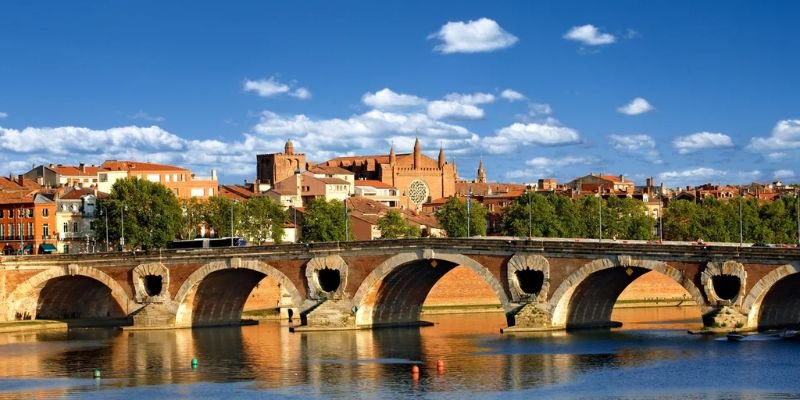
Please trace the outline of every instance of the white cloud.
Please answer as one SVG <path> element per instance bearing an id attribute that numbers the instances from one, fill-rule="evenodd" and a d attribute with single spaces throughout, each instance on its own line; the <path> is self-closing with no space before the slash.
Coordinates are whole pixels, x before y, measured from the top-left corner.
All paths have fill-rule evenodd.
<path id="1" fill-rule="evenodd" d="M 296 98 L 303 100 L 309 99 L 312 97 L 311 93 L 308 89 L 303 87 L 299 87 L 290 92 L 289 95 Z"/>
<path id="2" fill-rule="evenodd" d="M 737 174 L 738 179 L 741 181 L 754 181 L 758 179 L 762 176 L 762 172 L 759 170 L 754 170 L 750 171 L 739 171 Z"/>
<path id="3" fill-rule="evenodd" d="M 426 104 L 427 100 L 413 95 L 405 94 L 399 94 L 387 88 L 383 89 L 374 93 L 367 92 L 363 95 L 361 100 L 365 104 L 374 108 L 383 110 L 410 107 L 421 106 Z"/>
<path id="4" fill-rule="evenodd" d="M 427 109 L 427 115 L 436 120 L 447 118 L 460 119 L 478 119 L 483 118 L 484 112 L 482 109 L 470 104 L 464 104 L 454 101 L 445 101 L 437 100 L 429 103 Z"/>
<path id="5" fill-rule="evenodd" d="M 638 96 L 626 105 L 618 108 L 617 111 L 624 114 L 629 115 L 637 115 L 645 113 L 654 110 L 653 106 L 645 99 Z"/>
<path id="6" fill-rule="evenodd" d="M 496 154 L 508 153 L 518 149 L 520 145 L 530 145 L 553 146 L 580 143 L 580 137 L 577 131 L 551 122 L 541 123 L 532 122 L 527 124 L 515 123 L 499 130 L 495 136 L 487 137 L 483 138 L 482 143 L 485 149 L 491 153 Z"/>
<path id="7" fill-rule="evenodd" d="M 506 177 L 512 179 L 528 179 L 548 177 L 552 177 L 558 169 L 571 165 L 590 165 L 600 161 L 594 157 L 579 157 L 567 156 L 558 158 L 536 157 L 526 161 L 525 165 L 532 168 L 510 171 L 506 173 Z"/>
<path id="8" fill-rule="evenodd" d="M 663 162 L 660 157 L 655 140 L 651 136 L 643 134 L 637 135 L 609 135 L 609 142 L 614 149 L 626 153 L 637 155 L 654 163 L 659 164 Z"/>
<path id="9" fill-rule="evenodd" d="M 495 101 L 495 97 L 493 94 L 477 92 L 472 94 L 451 93 L 445 96 L 444 99 L 451 102 L 455 102 L 468 105 L 476 105 L 492 103 Z"/>
<path id="10" fill-rule="evenodd" d="M 532 117 L 543 116 L 547 116 L 553 113 L 552 107 L 548 104 L 542 103 L 536 103 L 532 102 L 528 104 L 528 115 Z"/>
<path id="11" fill-rule="evenodd" d="M 749 148 L 760 152 L 775 151 L 800 148 L 800 120 L 783 120 L 778 122 L 772 131 L 770 137 L 753 137 L 750 142 Z"/>
<path id="12" fill-rule="evenodd" d="M 680 171 L 675 171 L 663 172 L 658 175 L 659 179 L 670 185 L 699 184 L 714 181 L 719 181 L 721 177 L 725 176 L 729 172 L 706 167 L 699 167 Z"/>
<path id="13" fill-rule="evenodd" d="M 4 119 L 4 118 L 8 117 L 8 114 L 4 112 L 0 112 L 0 119 Z"/>
<path id="14" fill-rule="evenodd" d="M 604 45 L 614 43 L 616 39 L 613 35 L 606 33 L 602 33 L 594 26 L 590 24 L 586 24 L 588 25 L 576 26 L 570 29 L 564 36 L 565 39 L 577 41 L 590 46 Z"/>
<path id="15" fill-rule="evenodd" d="M 435 46 L 434 50 L 444 54 L 461 53 L 489 52 L 513 46 L 519 40 L 516 36 L 504 30 L 493 20 L 486 18 L 481 18 L 477 20 L 466 22 L 449 22 L 442 26 L 438 32 L 429 36 L 428 39 L 437 39 L 442 42 Z"/>
<path id="16" fill-rule="evenodd" d="M 511 89 L 506 89 L 502 91 L 500 96 L 504 99 L 513 102 L 513 101 L 517 101 L 525 99 L 525 96 L 521 93 Z"/>
<path id="17" fill-rule="evenodd" d="M 686 136 L 678 137 L 673 140 L 673 147 L 677 150 L 679 154 L 689 154 L 695 151 L 705 149 L 725 147 L 730 147 L 734 146 L 732 139 L 728 136 L 721 133 L 703 132 L 699 132 Z"/>
<path id="18" fill-rule="evenodd" d="M 273 76 L 267 79 L 263 79 L 254 81 L 250 80 L 245 80 L 243 87 L 244 92 L 254 92 L 261 97 L 273 97 L 285 94 L 302 100 L 311 98 L 311 93 L 307 88 L 301 87 L 293 89 L 294 84 L 288 84 L 280 82 Z"/>
<path id="19" fill-rule="evenodd" d="M 424 146 L 434 152 L 441 142 L 448 150 L 448 154 L 471 151 L 477 147 L 478 136 L 464 127 L 435 120 L 422 113 L 396 113 L 377 110 L 370 111 L 344 119 L 338 118 L 315 120 L 304 115 L 282 116 L 268 111 L 263 113 L 259 122 L 253 129 L 256 134 L 265 136 L 270 141 L 291 137 L 297 148 L 302 148 L 311 160 L 326 160 L 330 155 L 361 154 L 368 152 L 386 153 L 390 143 L 394 142 L 398 151 L 411 150 L 415 137 L 419 136 Z"/>
<path id="20" fill-rule="evenodd" d="M 773 177 L 776 179 L 780 179 L 793 178 L 795 177 L 795 173 L 793 170 L 781 169 L 782 170 L 777 170 L 773 172 Z"/>
<path id="21" fill-rule="evenodd" d="M 129 117 L 129 118 L 134 119 L 143 120 L 151 122 L 162 122 L 166 119 L 165 118 L 161 116 L 152 116 L 143 111 L 139 110 L 139 111 Z"/>

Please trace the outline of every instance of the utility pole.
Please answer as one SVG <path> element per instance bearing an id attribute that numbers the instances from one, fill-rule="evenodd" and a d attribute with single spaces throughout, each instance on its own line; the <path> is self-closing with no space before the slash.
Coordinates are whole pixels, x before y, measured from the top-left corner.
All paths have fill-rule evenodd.
<path id="1" fill-rule="evenodd" d="M 124 202 L 123 205 L 120 216 L 121 218 L 121 235 L 120 240 L 121 250 L 124 251 L 125 241 L 124 233 L 125 235 L 124 226 L 124 212 L 127 211 L 127 206 Z"/>

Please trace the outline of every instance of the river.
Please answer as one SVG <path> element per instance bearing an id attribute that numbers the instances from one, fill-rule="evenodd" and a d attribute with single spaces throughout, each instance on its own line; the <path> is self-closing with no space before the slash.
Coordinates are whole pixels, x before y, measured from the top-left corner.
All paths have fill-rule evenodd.
<path id="1" fill-rule="evenodd" d="M 665 307 L 661 308 L 615 310 L 614 319 L 624 322 L 623 329 L 502 336 L 498 331 L 506 323 L 502 314 L 432 315 L 424 318 L 436 323 L 433 327 L 333 332 L 292 333 L 275 321 L 252 326 L 154 331 L 125 331 L 106 329 L 75 329 L 65 332 L 14 333 L 0 334 L 0 398 L 184 398 L 405 398 L 591 398 L 612 399 L 735 398 L 800 398 L 800 343 L 762 337 L 733 343 L 710 336 L 688 335 L 685 329 L 699 327 L 698 313 L 690 308 Z M 411 373 L 413 364 L 421 368 L 418 377 Z M 100 369 L 101 379 L 92 379 L 94 369 Z M 199 360 L 193 369 L 191 359 Z"/>

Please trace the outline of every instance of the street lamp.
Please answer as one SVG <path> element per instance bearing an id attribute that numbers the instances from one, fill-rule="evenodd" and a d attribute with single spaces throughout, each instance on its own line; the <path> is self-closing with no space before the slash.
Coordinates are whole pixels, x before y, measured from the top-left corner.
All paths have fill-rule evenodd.
<path id="1" fill-rule="evenodd" d="M 467 238 L 471 237 L 470 236 L 470 224 L 471 204 L 472 191 L 470 187 L 469 193 L 466 195 L 467 199 Z"/>
<path id="2" fill-rule="evenodd" d="M 105 251 L 108 252 L 109 241 L 108 222 L 108 214 L 107 209 L 108 208 L 104 207 L 100 210 L 101 215 L 105 216 L 104 217 L 105 225 Z"/>
<path id="3" fill-rule="evenodd" d="M 124 212 L 127 211 L 127 206 L 124 202 L 123 205 L 120 215 L 121 219 L 121 233 L 120 242 L 121 250 L 124 251 L 125 242 L 124 217 Z"/>
<path id="4" fill-rule="evenodd" d="M 602 193 L 602 189 L 599 190 L 598 202 L 599 222 L 599 242 L 602 242 Z"/>

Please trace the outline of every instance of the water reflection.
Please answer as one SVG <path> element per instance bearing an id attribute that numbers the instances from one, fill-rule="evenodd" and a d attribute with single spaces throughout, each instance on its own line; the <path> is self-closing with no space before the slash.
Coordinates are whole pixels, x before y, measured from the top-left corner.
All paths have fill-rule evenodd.
<path id="1" fill-rule="evenodd" d="M 229 398 L 274 395 L 329 398 L 427 396 L 501 398 L 510 391 L 532 396 L 560 397 L 575 392 L 606 398 L 633 385 L 647 397 L 671 398 L 681 382 L 698 378 L 685 372 L 700 365 L 716 368 L 700 371 L 706 375 L 697 385 L 728 381 L 727 375 L 749 373 L 739 380 L 757 385 L 783 378 L 789 393 L 800 393 L 793 380 L 762 366 L 779 359 L 790 372 L 800 366 L 797 357 L 784 355 L 799 351 L 796 343 L 779 342 L 741 343 L 737 346 L 707 338 L 686 335 L 684 329 L 697 326 L 693 316 L 680 310 L 638 310 L 615 313 L 615 318 L 626 323 L 621 330 L 502 335 L 498 331 L 506 323 L 503 314 L 458 315 L 425 317 L 437 323 L 434 327 L 422 328 L 292 333 L 275 322 L 246 327 L 161 331 L 118 331 L 98 329 L 83 329 L 60 333 L 0 334 L 0 398 L 41 397 L 66 395 L 127 397 L 224 396 Z M 93 381 L 90 374 L 95 367 L 102 371 L 103 380 Z M 659 326 L 647 321 L 648 314 L 668 322 Z M 410 374 L 412 363 L 421 366 L 417 380 Z M 191 358 L 199 359 L 198 369 L 191 368 Z M 660 386 L 641 385 L 637 382 L 657 382 Z M 641 326 L 661 328 L 656 330 L 632 329 Z M 745 391 L 734 385 L 727 393 Z M 444 361 L 444 370 L 436 368 L 439 360 Z"/>

